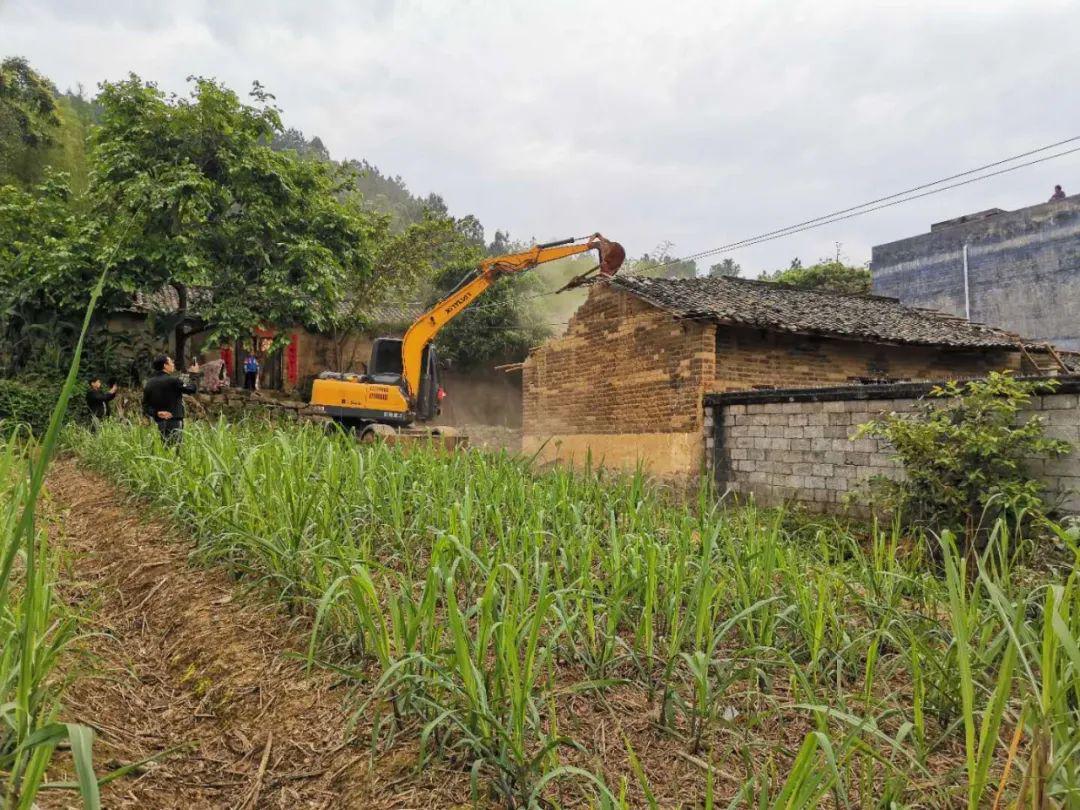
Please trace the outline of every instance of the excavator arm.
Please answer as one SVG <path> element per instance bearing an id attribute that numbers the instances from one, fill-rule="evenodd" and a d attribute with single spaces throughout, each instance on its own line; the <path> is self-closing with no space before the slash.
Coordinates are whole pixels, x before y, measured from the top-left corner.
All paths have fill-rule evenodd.
<path id="1" fill-rule="evenodd" d="M 473 274 L 468 277 L 449 294 L 417 319 L 406 332 L 402 344 L 402 359 L 403 375 L 410 402 L 415 402 L 419 391 L 424 349 L 447 323 L 463 311 L 501 277 L 530 270 L 541 264 L 594 250 L 599 252 L 599 265 L 593 270 L 598 270 L 601 276 L 610 277 L 617 272 L 625 258 L 625 252 L 619 244 L 605 239 L 597 233 L 583 240 L 569 239 L 534 246 L 526 251 L 485 259 Z M 574 280 L 579 283 L 588 273 Z"/>

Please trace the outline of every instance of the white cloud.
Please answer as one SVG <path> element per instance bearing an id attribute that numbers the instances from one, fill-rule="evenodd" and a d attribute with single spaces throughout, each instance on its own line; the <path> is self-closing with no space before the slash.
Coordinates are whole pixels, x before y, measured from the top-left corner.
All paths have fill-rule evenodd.
<path id="1" fill-rule="evenodd" d="M 637 254 L 669 239 L 680 252 L 697 251 L 807 218 L 1077 133 L 1080 105 L 1071 83 L 1080 42 L 1080 7 L 1074 2 L 866 3 L 550 2 L 264 2 L 209 0 L 91 3 L 71 0 L 0 3 L 0 52 L 24 55 L 62 87 L 119 78 L 131 70 L 172 90 L 182 90 L 187 74 L 214 75 L 242 92 L 257 78 L 277 97 L 288 124 L 321 137 L 336 157 L 364 157 L 407 180 L 416 192 L 439 191 L 457 214 L 476 213 L 488 228 L 543 238 L 603 230 Z M 758 270 L 833 253 L 836 239 L 852 260 L 866 260 L 870 245 L 926 230 L 930 222 L 995 205 L 1010 209 L 1043 200 L 1055 181 L 1080 190 L 1080 156 L 732 254 L 748 269 Z"/>

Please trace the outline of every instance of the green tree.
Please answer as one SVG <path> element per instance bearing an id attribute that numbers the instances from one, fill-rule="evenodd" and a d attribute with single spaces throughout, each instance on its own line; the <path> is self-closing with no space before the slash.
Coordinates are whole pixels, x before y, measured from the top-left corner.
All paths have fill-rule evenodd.
<path id="1" fill-rule="evenodd" d="M 49 80 L 37 73 L 23 57 L 9 57 L 0 62 L 0 183 L 16 183 L 25 187 L 40 179 L 41 174 L 40 155 L 53 144 L 61 122 L 56 90 Z"/>
<path id="2" fill-rule="evenodd" d="M 672 256 L 670 252 L 674 245 L 670 242 L 663 242 L 651 253 L 645 253 L 641 257 L 628 261 L 625 273 L 649 277 L 673 279 L 688 279 L 697 277 L 697 266 L 695 261 L 679 259 Z"/>
<path id="3" fill-rule="evenodd" d="M 871 288 L 871 275 L 868 268 L 852 266 L 836 261 L 823 261 L 805 268 L 799 260 L 795 259 L 787 269 L 761 275 L 761 280 L 782 283 L 805 289 L 811 289 L 851 294 L 868 294 Z"/>
<path id="4" fill-rule="evenodd" d="M 710 266 L 708 274 L 711 277 L 739 277 L 742 267 L 730 257 Z"/>
<path id="5" fill-rule="evenodd" d="M 372 273 L 365 276 L 352 276 L 346 281 L 342 302 L 329 331 L 334 340 L 335 354 L 333 360 L 335 368 L 343 370 L 354 368 L 362 359 L 354 355 L 358 342 L 354 338 L 378 324 L 379 311 L 396 304 L 406 311 L 426 296 L 439 272 L 450 264 L 461 265 L 463 244 L 452 219 L 431 215 L 400 230 L 394 228 L 394 220 L 391 214 L 375 214 L 372 238 Z"/>
<path id="6" fill-rule="evenodd" d="M 38 372 L 45 376 L 55 375 L 70 362 L 82 313 L 88 302 L 90 290 L 122 235 L 117 218 L 98 216 L 68 185 L 66 175 L 49 173 L 44 182 L 26 191 L 10 185 L 0 187 L 0 362 L 6 374 Z M 84 353 L 83 362 L 101 373 L 112 374 L 125 371 L 114 350 L 116 341 L 104 328 L 94 328 L 87 337 L 94 350 Z M 131 296 L 120 287 L 109 286 L 96 317 L 96 327 L 102 327 L 108 312 L 130 307 Z"/>
<path id="7" fill-rule="evenodd" d="M 341 188 L 332 167 L 322 161 L 299 158 L 292 150 L 275 151 L 269 144 L 283 129 L 271 96 L 256 82 L 249 105 L 217 81 L 195 77 L 187 97 L 167 96 L 153 84 L 131 75 L 127 80 L 104 84 L 98 99 L 102 118 L 92 137 L 92 201 L 97 211 L 127 211 L 132 228 L 114 272 L 115 285 L 127 292 L 153 293 L 168 286 L 175 290 L 177 305 L 171 315 L 179 363 L 183 362 L 185 342 L 194 334 L 207 331 L 209 340 L 242 336 L 258 325 L 285 327 L 299 323 L 315 328 L 328 328 L 334 321 L 346 281 L 357 284 L 372 274 L 372 232 L 377 226 L 362 211 L 338 199 Z"/>

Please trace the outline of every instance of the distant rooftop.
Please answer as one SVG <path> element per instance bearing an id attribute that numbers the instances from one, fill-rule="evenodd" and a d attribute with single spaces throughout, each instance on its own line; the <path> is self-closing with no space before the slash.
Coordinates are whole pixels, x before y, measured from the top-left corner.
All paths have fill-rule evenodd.
<path id="1" fill-rule="evenodd" d="M 998 208 L 993 208 L 982 211 L 947 220 L 937 223 L 931 224 L 931 232 L 947 227 L 986 219 L 1000 214 L 1007 213 L 1004 209 Z"/>

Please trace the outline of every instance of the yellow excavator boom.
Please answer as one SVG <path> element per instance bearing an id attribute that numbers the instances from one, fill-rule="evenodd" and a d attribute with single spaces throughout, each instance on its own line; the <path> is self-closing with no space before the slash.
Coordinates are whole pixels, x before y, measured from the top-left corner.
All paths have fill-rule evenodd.
<path id="1" fill-rule="evenodd" d="M 600 261 L 596 269 L 604 276 L 611 276 L 618 270 L 625 258 L 625 252 L 619 244 L 605 239 L 598 233 L 582 240 L 570 239 L 538 245 L 525 251 L 486 259 L 480 263 L 476 271 L 449 294 L 417 319 L 406 332 L 402 346 L 403 375 L 410 401 L 415 401 L 419 392 L 424 349 L 445 325 L 464 310 L 502 276 L 527 271 L 541 264 L 576 255 L 595 249 L 599 252 Z"/>

